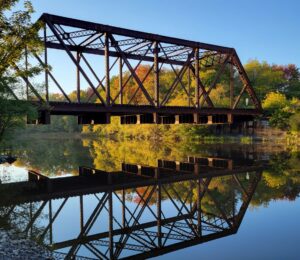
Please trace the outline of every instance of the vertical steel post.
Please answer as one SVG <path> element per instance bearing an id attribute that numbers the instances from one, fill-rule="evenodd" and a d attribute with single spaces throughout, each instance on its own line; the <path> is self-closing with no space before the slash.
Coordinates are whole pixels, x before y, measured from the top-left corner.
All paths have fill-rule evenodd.
<path id="1" fill-rule="evenodd" d="M 201 209 L 201 198 L 200 200 L 201 194 L 201 182 L 199 178 L 197 181 L 197 214 L 198 230 L 198 234 L 200 238 L 202 235 L 202 223 L 201 214 L 202 216 Z"/>
<path id="2" fill-rule="evenodd" d="M 234 71 L 233 64 L 233 60 L 231 57 L 230 70 L 230 108 L 233 108 L 234 104 Z"/>
<path id="3" fill-rule="evenodd" d="M 158 46 L 158 42 L 154 42 L 154 96 L 155 102 L 154 102 L 156 107 L 157 107 L 161 106 L 159 104 L 159 69 L 158 56 L 159 50 Z"/>
<path id="4" fill-rule="evenodd" d="M 193 200 L 193 193 L 191 193 L 189 198 L 190 202 L 189 200 L 190 207 L 190 211 L 192 212 Z M 193 181 L 189 181 L 190 189 L 191 192 L 193 189 L 193 184 L 194 182 Z"/>
<path id="5" fill-rule="evenodd" d="M 232 218 L 235 225 L 235 210 L 236 212 L 235 207 L 235 191 L 233 188 L 232 193 Z"/>
<path id="6" fill-rule="evenodd" d="M 50 198 L 49 203 L 49 215 L 50 231 L 50 244 L 54 243 L 53 242 L 53 232 L 52 217 L 52 201 Z"/>
<path id="7" fill-rule="evenodd" d="M 161 186 L 160 182 L 157 186 L 157 230 L 158 242 L 158 246 L 159 248 L 162 247 L 162 240 L 161 219 Z"/>
<path id="8" fill-rule="evenodd" d="M 113 233 L 113 208 L 112 195 L 112 191 L 109 191 L 108 203 L 109 203 L 108 207 L 109 213 L 109 249 L 110 259 L 113 259 L 114 255 L 114 250 Z"/>
<path id="9" fill-rule="evenodd" d="M 195 51 L 195 89 L 196 87 L 195 92 L 195 100 L 196 98 L 195 102 L 197 109 L 200 105 L 199 94 L 200 85 L 199 76 L 199 48 L 196 48 Z"/>
<path id="10" fill-rule="evenodd" d="M 119 100 L 120 104 L 123 104 L 123 88 L 122 90 L 123 82 L 123 63 L 122 63 L 123 61 L 121 57 L 119 59 L 119 87 L 120 95 Z"/>
<path id="11" fill-rule="evenodd" d="M 78 66 L 76 66 L 77 83 L 77 102 L 80 103 L 81 101 L 81 95 L 80 90 L 81 92 L 81 88 L 80 84 L 81 86 L 80 77 L 80 72 Z M 79 65 L 80 61 L 80 54 L 81 53 L 77 52 L 77 62 Z"/>
<path id="12" fill-rule="evenodd" d="M 123 189 L 122 192 L 122 224 L 124 229 L 126 226 L 126 209 L 125 211 L 126 204 L 125 189 Z"/>
<path id="13" fill-rule="evenodd" d="M 83 201 L 83 197 L 84 196 L 80 195 L 80 228 L 81 232 L 83 231 L 84 223 L 84 214 Z"/>
<path id="14" fill-rule="evenodd" d="M 49 84 L 48 67 L 48 55 L 46 43 L 47 41 L 47 26 L 45 23 L 44 28 L 44 56 L 45 72 L 45 85 L 46 99 L 47 103 L 49 100 Z"/>
<path id="15" fill-rule="evenodd" d="M 191 104 L 191 88 L 189 87 L 191 87 L 190 72 L 190 67 L 188 67 L 188 105 L 190 108 Z"/>
<path id="16" fill-rule="evenodd" d="M 236 190 L 232 189 L 232 218 L 235 226 L 236 222 L 235 224 L 236 220 L 236 215 L 235 217 L 236 213 L 235 197 L 235 191 Z M 235 183 L 234 176 L 233 174 L 232 176 L 232 181 L 233 185 Z"/>
<path id="17" fill-rule="evenodd" d="M 106 105 L 109 106 L 110 106 L 110 77 L 109 60 L 109 38 L 108 33 L 105 33 L 105 63 L 106 81 Z"/>

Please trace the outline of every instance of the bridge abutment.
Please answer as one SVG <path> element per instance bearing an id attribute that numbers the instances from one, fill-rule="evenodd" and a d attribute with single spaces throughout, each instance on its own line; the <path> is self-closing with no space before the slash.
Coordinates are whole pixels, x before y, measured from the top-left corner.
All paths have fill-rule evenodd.
<path id="1" fill-rule="evenodd" d="M 47 125 L 51 123 L 50 116 L 50 112 L 48 111 L 38 111 L 38 115 L 37 118 L 29 118 L 27 115 L 27 124 L 31 124 L 38 125 L 38 124 Z"/>
<path id="2" fill-rule="evenodd" d="M 78 116 L 78 124 L 83 125 L 88 124 L 92 125 L 103 124 L 110 124 L 111 120 L 111 116 L 110 113 L 99 113 L 95 114 L 83 114 Z"/>

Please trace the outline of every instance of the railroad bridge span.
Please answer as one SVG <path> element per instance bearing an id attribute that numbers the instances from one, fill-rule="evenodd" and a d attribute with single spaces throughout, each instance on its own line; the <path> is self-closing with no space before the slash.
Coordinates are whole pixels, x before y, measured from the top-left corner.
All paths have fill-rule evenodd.
<path id="1" fill-rule="evenodd" d="M 235 49 L 216 45 L 137 31 L 44 13 L 39 20 L 42 24 L 41 37 L 44 48 L 42 54 L 24 52 L 25 67 L 28 68 L 28 55 L 44 68 L 44 84 L 45 88 L 41 91 L 36 88 L 29 77 L 21 76 L 26 84 L 27 100 L 36 105 L 39 111 L 39 117 L 27 123 L 50 124 L 50 115 L 70 115 L 77 116 L 79 124 L 109 124 L 111 116 L 119 116 L 122 124 L 174 124 L 178 123 L 199 124 L 228 124 L 249 121 L 262 112 L 262 107 Z M 66 69 L 75 98 L 67 93 L 71 87 L 63 85 L 55 67 L 59 63 L 69 62 Z M 227 98 L 227 105 L 221 105 L 212 93 L 221 81 L 227 83 L 226 96 L 217 98 L 222 100 Z M 213 71 L 214 77 L 210 82 L 205 82 L 201 75 L 209 70 Z M 172 75 L 172 81 L 166 85 L 162 75 L 167 69 Z M 50 93 L 53 88 L 60 93 L 61 99 L 56 101 Z M 142 66 L 147 69 L 143 75 L 138 74 L 138 69 Z M 54 52 L 58 53 L 55 57 L 55 64 L 50 60 Z M 20 72 L 20 65 L 16 64 L 14 69 Z M 85 96 L 82 91 L 84 87 L 89 90 Z M 18 95 L 12 92 L 12 96 L 19 99 Z M 174 98 L 179 105 L 174 107 Z M 117 82 L 117 87 L 112 84 L 113 81 Z M 99 69 L 97 62 L 103 67 Z"/>

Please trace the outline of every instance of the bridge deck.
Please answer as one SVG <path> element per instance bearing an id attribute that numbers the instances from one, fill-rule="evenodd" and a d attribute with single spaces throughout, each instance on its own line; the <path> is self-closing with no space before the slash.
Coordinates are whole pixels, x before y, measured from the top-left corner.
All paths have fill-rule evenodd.
<path id="1" fill-rule="evenodd" d="M 38 109 L 40 114 L 37 123 L 34 119 L 33 123 L 48 124 L 50 123 L 50 115 L 65 115 L 78 116 L 78 124 L 110 124 L 110 116 L 121 116 L 121 124 L 180 124 L 184 123 L 193 124 L 230 124 L 234 122 L 242 122 L 254 120 L 254 117 L 261 114 L 260 110 L 256 109 L 241 109 L 219 108 L 210 108 L 206 107 L 202 108 L 178 106 L 166 106 L 156 107 L 149 105 L 132 105 L 116 104 L 112 106 L 107 106 L 98 103 L 56 102 L 51 101 L 45 104 L 43 104 L 37 101 L 31 101 Z"/>
<path id="2" fill-rule="evenodd" d="M 202 178 L 216 177 L 231 174 L 238 174 L 248 172 L 255 172 L 260 171 L 264 168 L 261 166 L 248 166 L 246 167 L 240 167 L 236 169 L 216 169 L 208 171 L 209 167 L 199 167 L 201 174 L 197 174 L 185 171 L 175 171 L 171 169 L 159 168 L 160 174 L 160 178 L 150 178 L 146 175 L 133 174 L 129 172 L 114 172 L 110 173 L 90 168 L 83 168 L 88 175 L 82 174 L 84 175 L 61 178 L 34 178 L 35 173 L 28 172 L 31 174 L 31 180 L 27 182 L 0 184 L 0 193 L 2 194 L 0 200 L 0 205 L 9 205 L 13 203 L 21 203 L 62 198 L 69 196 L 85 195 L 98 192 L 111 191 L 141 187 L 152 185 L 171 183 L 189 180 L 195 180 Z"/>
<path id="3" fill-rule="evenodd" d="M 82 103 L 56 102 L 53 101 L 49 102 L 50 110 L 51 115 L 79 115 L 83 113 L 110 113 L 113 115 L 133 115 L 147 113 L 157 113 L 174 115 L 179 114 L 191 114 L 196 113 L 202 115 L 232 114 L 233 115 L 260 115 L 261 111 L 257 109 L 241 109 L 219 108 L 206 108 L 208 107 L 201 108 L 182 106 L 167 106 L 155 107 L 148 105 L 126 105 L 116 104 L 112 106 L 106 106 L 102 104 L 92 103 Z"/>

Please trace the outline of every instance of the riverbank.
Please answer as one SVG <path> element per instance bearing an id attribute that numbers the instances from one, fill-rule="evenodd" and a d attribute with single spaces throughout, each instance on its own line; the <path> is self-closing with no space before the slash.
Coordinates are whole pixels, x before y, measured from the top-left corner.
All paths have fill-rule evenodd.
<path id="1" fill-rule="evenodd" d="M 250 124 L 244 124 L 231 126 L 227 125 L 195 125 L 191 124 L 171 125 L 156 125 L 152 124 L 144 125 L 121 125 L 120 122 L 114 119 L 109 125 L 95 125 L 83 126 L 82 133 L 100 139 L 108 138 L 118 140 L 149 140 L 165 142 L 168 141 L 173 141 L 177 142 L 181 141 L 206 142 L 215 142 L 219 143 L 230 142 L 228 143 L 236 142 L 241 143 L 262 142 L 291 143 L 296 144 L 300 139 L 300 135 L 295 132 L 286 131 L 276 128 L 270 126 L 267 122 L 263 121 Z"/>
<path id="2" fill-rule="evenodd" d="M 39 131 L 39 126 L 35 126 L 34 131 L 27 129 L 17 130 L 1 142 L 0 147 L 10 146 L 10 143 L 18 143 L 30 140 L 34 142 L 45 139 L 54 140 L 81 140 L 85 142 L 95 141 L 98 142 L 114 141 L 119 142 L 142 142 L 149 141 L 157 144 L 161 143 L 170 144 L 171 147 L 177 144 L 188 146 L 192 146 L 200 144 L 263 144 L 271 147 L 280 146 L 284 149 L 300 150 L 300 137 L 299 133 L 285 131 L 267 126 L 262 126 L 258 128 L 252 129 L 248 132 L 228 131 L 222 125 L 218 128 L 190 125 L 122 125 L 115 122 L 110 125 L 96 125 L 84 126 L 83 132 L 49 131 Z"/>
<path id="3" fill-rule="evenodd" d="M 76 139 L 99 140 L 107 139 L 108 140 L 122 141 L 131 140 L 142 141 L 149 140 L 155 142 L 183 142 L 210 143 L 238 143 L 242 144 L 259 143 L 269 143 L 293 145 L 300 146 L 300 134 L 296 132 L 283 131 L 279 129 L 261 129 L 255 130 L 254 134 L 250 135 L 244 134 L 224 134 L 220 133 L 218 134 L 208 133 L 199 135 L 194 133 L 184 135 L 181 138 L 178 133 L 174 135 L 167 133 L 161 132 L 160 135 L 155 134 L 153 136 L 141 134 L 136 135 L 130 134 L 131 135 L 119 134 L 107 134 L 96 132 L 74 132 L 70 133 L 66 132 L 27 132 L 29 131 L 21 132 L 17 132 L 13 135 L 9 136 L 3 140 L 3 143 L 13 141 L 33 139 L 65 139 Z"/>

